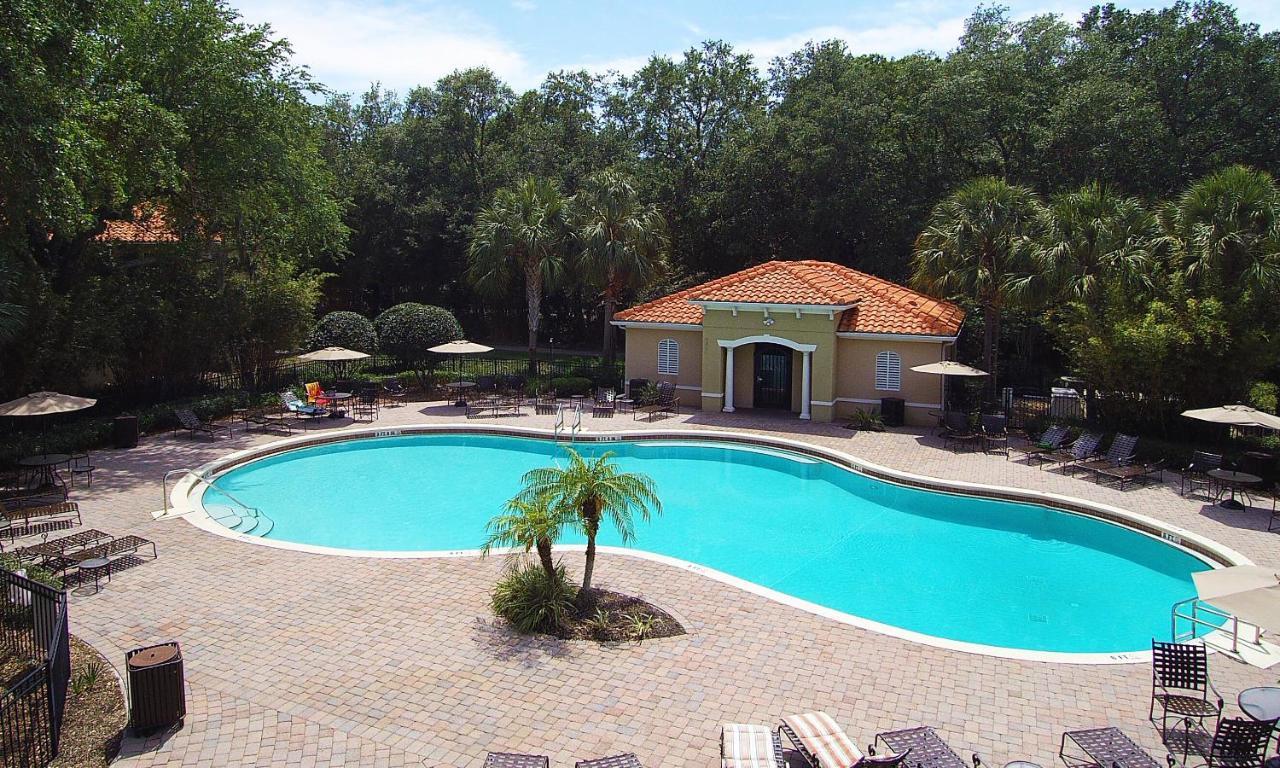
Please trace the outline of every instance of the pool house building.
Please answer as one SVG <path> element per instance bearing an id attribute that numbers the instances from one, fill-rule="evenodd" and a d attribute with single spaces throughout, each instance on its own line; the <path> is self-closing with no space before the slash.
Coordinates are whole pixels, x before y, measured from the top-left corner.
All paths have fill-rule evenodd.
<path id="1" fill-rule="evenodd" d="M 800 418 L 826 422 L 858 410 L 878 410 L 883 397 L 904 400 L 906 424 L 930 424 L 929 411 L 942 408 L 943 377 L 911 371 L 911 367 L 946 359 L 965 317 L 960 307 L 863 272 L 825 261 L 769 261 L 619 312 L 612 322 L 626 333 L 625 377 L 672 383 L 683 406 L 728 412 L 746 408 L 790 411 Z"/>

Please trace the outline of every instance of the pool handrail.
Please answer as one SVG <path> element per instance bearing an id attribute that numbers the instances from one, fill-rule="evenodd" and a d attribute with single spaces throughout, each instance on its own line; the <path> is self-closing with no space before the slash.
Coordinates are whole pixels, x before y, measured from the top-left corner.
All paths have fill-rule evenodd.
<path id="1" fill-rule="evenodd" d="M 163 510 L 157 515 L 153 515 L 154 520 L 167 519 L 170 508 L 170 496 L 168 490 L 169 479 L 176 474 L 187 475 L 215 490 L 241 508 L 250 516 L 258 520 L 248 531 L 256 530 L 264 520 L 267 524 L 264 534 L 274 528 L 274 520 L 264 513 L 259 508 L 248 505 L 225 489 L 216 485 L 214 480 L 199 471 L 186 468 L 178 468 L 166 472 L 162 479 L 162 490 L 164 494 Z"/>

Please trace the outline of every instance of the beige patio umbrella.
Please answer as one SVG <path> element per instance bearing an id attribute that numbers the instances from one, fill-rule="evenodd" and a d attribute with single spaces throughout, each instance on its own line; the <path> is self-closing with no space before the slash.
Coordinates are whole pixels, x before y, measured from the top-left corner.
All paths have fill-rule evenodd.
<path id="1" fill-rule="evenodd" d="M 946 376 L 983 377 L 990 375 L 987 372 L 955 361 L 945 360 L 912 367 L 912 371 L 942 376 L 942 402 L 943 410 L 946 411 Z"/>
<path id="2" fill-rule="evenodd" d="M 371 357 L 366 353 L 337 346 L 330 346 L 307 353 L 299 356 L 299 359 L 317 362 L 346 362 Z"/>
<path id="3" fill-rule="evenodd" d="M 1251 565 L 1216 569 L 1192 574 L 1199 598 L 1240 619 L 1270 632 L 1280 633 L 1280 578 L 1274 569 Z"/>
<path id="4" fill-rule="evenodd" d="M 1275 430 L 1280 430 L 1280 417 L 1265 412 L 1243 404 L 1233 404 L 1216 407 L 1190 410 L 1182 412 L 1182 416 L 1207 422 L 1246 427 L 1260 427 Z"/>
<path id="5" fill-rule="evenodd" d="M 439 354 L 458 355 L 477 354 L 492 351 L 492 347 L 462 339 L 448 342 L 429 349 L 428 351 Z M 466 402 L 461 387 L 459 386 L 455 403 L 455 407 L 466 407 Z M 458 371 L 458 381 L 460 385 L 462 380 L 461 360 L 459 356 L 457 367 Z"/>
<path id="6" fill-rule="evenodd" d="M 56 414 L 78 411 L 91 407 L 97 403 L 96 399 L 80 397 L 49 391 L 41 391 L 28 394 L 0 405 L 0 416 L 31 417 L 45 417 Z M 47 418 L 41 422 L 41 435 L 42 451 L 47 452 L 47 445 L 44 440 L 47 427 Z"/>

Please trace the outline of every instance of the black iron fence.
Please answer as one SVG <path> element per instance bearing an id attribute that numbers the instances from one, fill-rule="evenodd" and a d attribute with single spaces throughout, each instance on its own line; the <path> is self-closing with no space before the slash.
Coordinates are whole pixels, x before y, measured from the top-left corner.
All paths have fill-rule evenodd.
<path id="1" fill-rule="evenodd" d="M 30 664 L 31 668 L 6 681 L 0 697 L 0 768 L 36 768 L 46 765 L 58 755 L 59 738 L 71 670 L 66 593 L 0 568 L 0 652 L 7 659 Z"/>
<path id="2" fill-rule="evenodd" d="M 1003 388 L 1001 395 L 1002 404 L 1009 428 L 1022 430 L 1028 427 L 1051 422 L 1083 422 L 1089 417 L 1086 399 L 1078 392 L 1064 388 L 1055 388 L 1048 393 L 1016 390 L 1012 388 Z"/>

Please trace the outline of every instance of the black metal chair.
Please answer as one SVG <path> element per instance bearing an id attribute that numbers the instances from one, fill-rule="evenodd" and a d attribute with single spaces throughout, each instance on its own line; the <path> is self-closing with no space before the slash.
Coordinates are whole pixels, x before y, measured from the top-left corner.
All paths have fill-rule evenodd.
<path id="1" fill-rule="evenodd" d="M 949 411 L 944 416 L 944 429 L 942 435 L 945 448 L 949 447 L 953 452 L 963 445 L 971 448 L 979 444 L 980 436 L 971 428 L 968 414 L 960 411 Z"/>
<path id="2" fill-rule="evenodd" d="M 1000 414 L 985 414 L 980 417 L 981 437 L 984 452 L 989 451 L 994 447 L 1007 453 L 1008 445 L 1007 418 Z"/>
<path id="3" fill-rule="evenodd" d="M 496 376 L 485 375 L 476 377 L 476 383 L 475 390 L 480 393 L 495 393 L 497 390 L 497 380 Z"/>
<path id="4" fill-rule="evenodd" d="M 1192 754 L 1199 756 L 1207 768 L 1260 768 L 1266 758 L 1266 752 L 1277 723 L 1275 719 L 1262 721 L 1240 718 L 1227 718 L 1219 721 L 1212 735 L 1192 718 L 1185 718 L 1185 730 L 1178 735 L 1182 752 L 1184 756 L 1183 765 L 1187 765 L 1186 757 Z"/>
<path id="5" fill-rule="evenodd" d="M 1205 718 L 1220 718 L 1224 702 L 1210 680 L 1207 651 L 1203 645 L 1152 641 L 1152 663 L 1153 677 L 1149 719 L 1154 723 L 1154 709 L 1157 704 L 1162 707 L 1161 734 L 1167 734 L 1168 718 L 1171 713 L 1184 720 L 1194 720 L 1201 724 Z M 1211 692 L 1216 701 L 1209 700 Z"/>
<path id="6" fill-rule="evenodd" d="M 1194 451 L 1191 460 L 1181 474 L 1180 495 L 1186 495 L 1189 489 L 1193 494 L 1196 488 L 1203 488 L 1209 496 L 1213 496 L 1215 492 L 1215 480 L 1207 473 L 1212 470 L 1221 468 L 1223 461 L 1223 455 L 1199 451 Z"/>
<path id="7" fill-rule="evenodd" d="M 616 409 L 616 394 L 612 388 L 598 388 L 596 392 L 592 408 L 592 414 L 593 418 L 603 417 L 610 418 L 614 416 Z"/>
<path id="8" fill-rule="evenodd" d="M 388 377 L 383 380 L 382 390 L 381 394 L 387 405 L 402 400 L 407 396 L 407 392 L 398 379 L 394 377 Z"/>
<path id="9" fill-rule="evenodd" d="M 538 394 L 535 400 L 535 415 L 555 415 L 557 406 L 557 398 L 555 390 L 548 390 Z"/>
<path id="10" fill-rule="evenodd" d="M 88 451 L 71 456 L 70 469 L 73 487 L 74 486 L 76 477 L 81 476 L 84 478 L 86 487 L 91 488 L 92 480 L 92 476 L 95 466 L 92 462 L 90 454 Z"/>
<path id="11" fill-rule="evenodd" d="M 377 388 L 366 387 L 358 395 L 353 408 L 353 414 L 356 419 L 366 418 L 370 421 L 375 420 L 379 414 L 379 400 Z"/>

